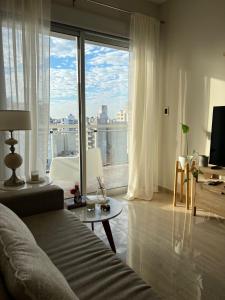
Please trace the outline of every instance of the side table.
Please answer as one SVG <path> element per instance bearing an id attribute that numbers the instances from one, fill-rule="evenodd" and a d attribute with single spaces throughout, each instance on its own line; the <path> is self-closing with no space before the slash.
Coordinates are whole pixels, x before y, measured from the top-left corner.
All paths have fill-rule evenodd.
<path id="1" fill-rule="evenodd" d="M 179 174 L 180 176 L 180 199 L 182 202 L 184 189 L 184 184 L 186 184 L 186 193 L 185 197 L 186 201 L 186 209 L 189 209 L 190 204 L 189 202 L 190 200 L 188 199 L 191 199 L 191 206 L 193 206 L 193 195 L 192 197 L 193 191 L 192 192 L 193 184 L 193 176 L 190 176 L 190 175 L 192 171 L 195 166 L 195 161 L 192 162 L 191 167 L 190 164 L 188 162 L 186 163 L 184 169 L 182 169 L 182 168 L 179 161 L 176 161 L 175 164 L 175 170 L 174 185 L 174 189 L 173 206 L 175 207 L 177 203 L 178 180 Z"/>
<path id="2" fill-rule="evenodd" d="M 25 184 L 24 185 L 12 187 L 8 186 L 4 186 L 4 181 L 0 181 L 0 191 L 6 191 L 4 192 L 11 191 L 18 191 L 27 189 L 31 189 L 43 187 L 48 185 L 52 184 L 52 180 L 47 176 L 44 176 L 44 181 L 39 183 L 31 183 L 25 182 Z"/>

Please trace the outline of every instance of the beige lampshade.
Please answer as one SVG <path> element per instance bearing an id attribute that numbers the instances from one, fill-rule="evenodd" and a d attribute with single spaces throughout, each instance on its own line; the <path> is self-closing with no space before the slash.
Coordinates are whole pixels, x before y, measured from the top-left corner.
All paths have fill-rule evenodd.
<path id="1" fill-rule="evenodd" d="M 0 110 L 0 131 L 22 130 L 30 130 L 31 128 L 31 120 L 30 113 L 29 111 L 15 110 Z"/>

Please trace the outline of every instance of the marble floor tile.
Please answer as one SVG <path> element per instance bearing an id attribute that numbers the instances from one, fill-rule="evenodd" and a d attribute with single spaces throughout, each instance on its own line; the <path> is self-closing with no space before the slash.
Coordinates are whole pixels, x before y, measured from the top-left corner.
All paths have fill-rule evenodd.
<path id="1" fill-rule="evenodd" d="M 118 217 L 110 220 L 111 227 L 117 251 L 117 255 L 139 274 L 142 278 L 158 292 L 158 294 L 170 300 L 225 300 L 225 219 L 200 211 L 196 217 L 192 216 L 191 211 L 187 211 L 183 206 L 172 208 L 172 195 L 164 193 L 157 193 L 152 201 L 125 201 L 122 196 L 117 198 L 123 205 L 123 211 Z M 108 242 L 101 224 L 95 225 L 95 232 L 108 246 Z"/>

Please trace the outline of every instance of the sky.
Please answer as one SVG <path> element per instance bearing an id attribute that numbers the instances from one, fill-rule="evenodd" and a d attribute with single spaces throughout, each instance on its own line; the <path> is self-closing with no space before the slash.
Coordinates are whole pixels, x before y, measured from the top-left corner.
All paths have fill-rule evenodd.
<path id="1" fill-rule="evenodd" d="M 108 47 L 101 45 L 97 45 L 90 42 L 85 42 L 85 53 L 86 99 L 86 115 L 89 117 L 96 116 L 100 108 L 103 104 L 108 106 L 108 114 L 110 118 L 115 118 L 117 112 L 121 109 L 125 109 L 128 101 L 128 75 L 129 55 L 128 51 Z M 71 112 L 77 119 L 78 113 L 77 62 L 77 38 L 65 36 L 67 38 L 55 37 L 51 37 L 50 58 L 50 114 L 52 118 L 60 118 L 68 116 Z"/>

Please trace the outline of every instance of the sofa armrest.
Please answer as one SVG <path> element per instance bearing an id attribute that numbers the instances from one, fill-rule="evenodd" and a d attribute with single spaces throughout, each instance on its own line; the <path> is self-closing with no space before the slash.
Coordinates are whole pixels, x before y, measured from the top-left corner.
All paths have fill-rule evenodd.
<path id="1" fill-rule="evenodd" d="M 62 189 L 57 186 L 52 185 L 48 185 L 40 188 L 28 189 L 21 190 L 17 191 L 1 192 L 0 195 L 0 203 L 6 206 L 16 213 L 20 217 L 24 217 L 49 211 L 63 209 L 64 207 L 64 193 Z"/>

